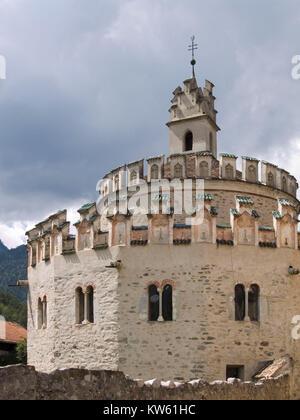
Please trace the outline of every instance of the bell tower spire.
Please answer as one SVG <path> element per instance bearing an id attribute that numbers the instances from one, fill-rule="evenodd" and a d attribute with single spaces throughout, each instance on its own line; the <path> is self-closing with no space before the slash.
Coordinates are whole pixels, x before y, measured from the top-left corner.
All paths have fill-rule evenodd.
<path id="1" fill-rule="evenodd" d="M 167 124 L 170 132 L 170 155 L 175 154 L 206 152 L 217 158 L 217 134 L 220 129 L 217 124 L 216 120 L 217 112 L 215 108 L 215 97 L 213 93 L 214 84 L 206 80 L 203 88 L 199 87 L 195 75 L 195 67 L 196 63 L 195 56 L 195 52 L 198 48 L 198 44 L 195 41 L 195 35 L 191 39 L 192 42 L 188 50 L 192 52 L 192 58 L 191 62 L 192 68 L 192 77 L 183 82 L 185 88 L 178 86 L 173 93 L 172 105 L 169 110 L 170 114 L 170 119 Z"/>

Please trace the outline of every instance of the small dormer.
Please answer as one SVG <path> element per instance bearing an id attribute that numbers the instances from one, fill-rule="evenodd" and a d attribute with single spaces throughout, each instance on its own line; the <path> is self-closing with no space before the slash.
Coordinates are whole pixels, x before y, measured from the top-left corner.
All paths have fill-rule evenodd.
<path id="1" fill-rule="evenodd" d="M 216 116 L 217 112 L 214 106 L 215 97 L 213 95 L 213 89 L 214 85 L 207 80 L 203 89 L 198 86 L 195 76 L 191 78 L 184 81 L 184 89 L 178 87 L 173 93 L 172 105 L 170 109 L 170 120 L 167 124 L 170 130 L 170 155 L 182 153 L 203 152 L 211 152 L 215 158 L 217 155 L 217 132 L 220 130 L 216 123 Z"/>

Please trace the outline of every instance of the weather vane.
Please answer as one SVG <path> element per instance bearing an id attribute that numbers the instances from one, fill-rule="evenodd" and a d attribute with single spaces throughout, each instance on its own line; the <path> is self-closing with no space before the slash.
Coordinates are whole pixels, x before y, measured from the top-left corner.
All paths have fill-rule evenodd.
<path id="1" fill-rule="evenodd" d="M 192 59 L 191 63 L 193 70 L 193 77 L 195 77 L 195 73 L 194 68 L 196 64 L 196 62 L 194 54 L 195 50 L 199 49 L 198 48 L 198 44 L 197 44 L 193 41 L 195 41 L 195 36 L 193 36 L 191 37 L 192 43 L 193 44 L 189 45 L 189 49 L 188 50 L 192 52 Z"/>

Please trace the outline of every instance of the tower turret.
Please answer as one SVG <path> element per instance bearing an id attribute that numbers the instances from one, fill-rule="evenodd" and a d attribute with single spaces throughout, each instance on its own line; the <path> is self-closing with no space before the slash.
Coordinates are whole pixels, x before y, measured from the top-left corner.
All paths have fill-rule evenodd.
<path id="1" fill-rule="evenodd" d="M 173 93 L 172 105 L 170 109 L 170 120 L 167 124 L 170 130 L 170 154 L 208 151 L 212 153 L 214 157 L 217 157 L 217 133 L 220 129 L 216 123 L 216 118 L 217 112 L 214 106 L 215 98 L 213 94 L 213 83 L 206 80 L 204 88 L 198 87 L 197 81 L 195 76 L 194 67 L 196 63 L 193 56 L 191 63 L 193 67 L 193 74 L 191 78 L 184 81 L 184 89 L 177 87 Z M 193 42 L 192 52 L 196 48 Z"/>

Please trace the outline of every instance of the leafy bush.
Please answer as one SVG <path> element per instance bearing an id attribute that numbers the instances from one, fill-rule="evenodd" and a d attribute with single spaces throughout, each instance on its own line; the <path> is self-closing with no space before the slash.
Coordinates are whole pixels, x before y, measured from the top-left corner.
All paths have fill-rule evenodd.
<path id="1" fill-rule="evenodd" d="M 18 362 L 19 363 L 23 364 L 27 364 L 27 340 L 25 339 L 17 343 L 16 350 L 16 358 Z"/>

